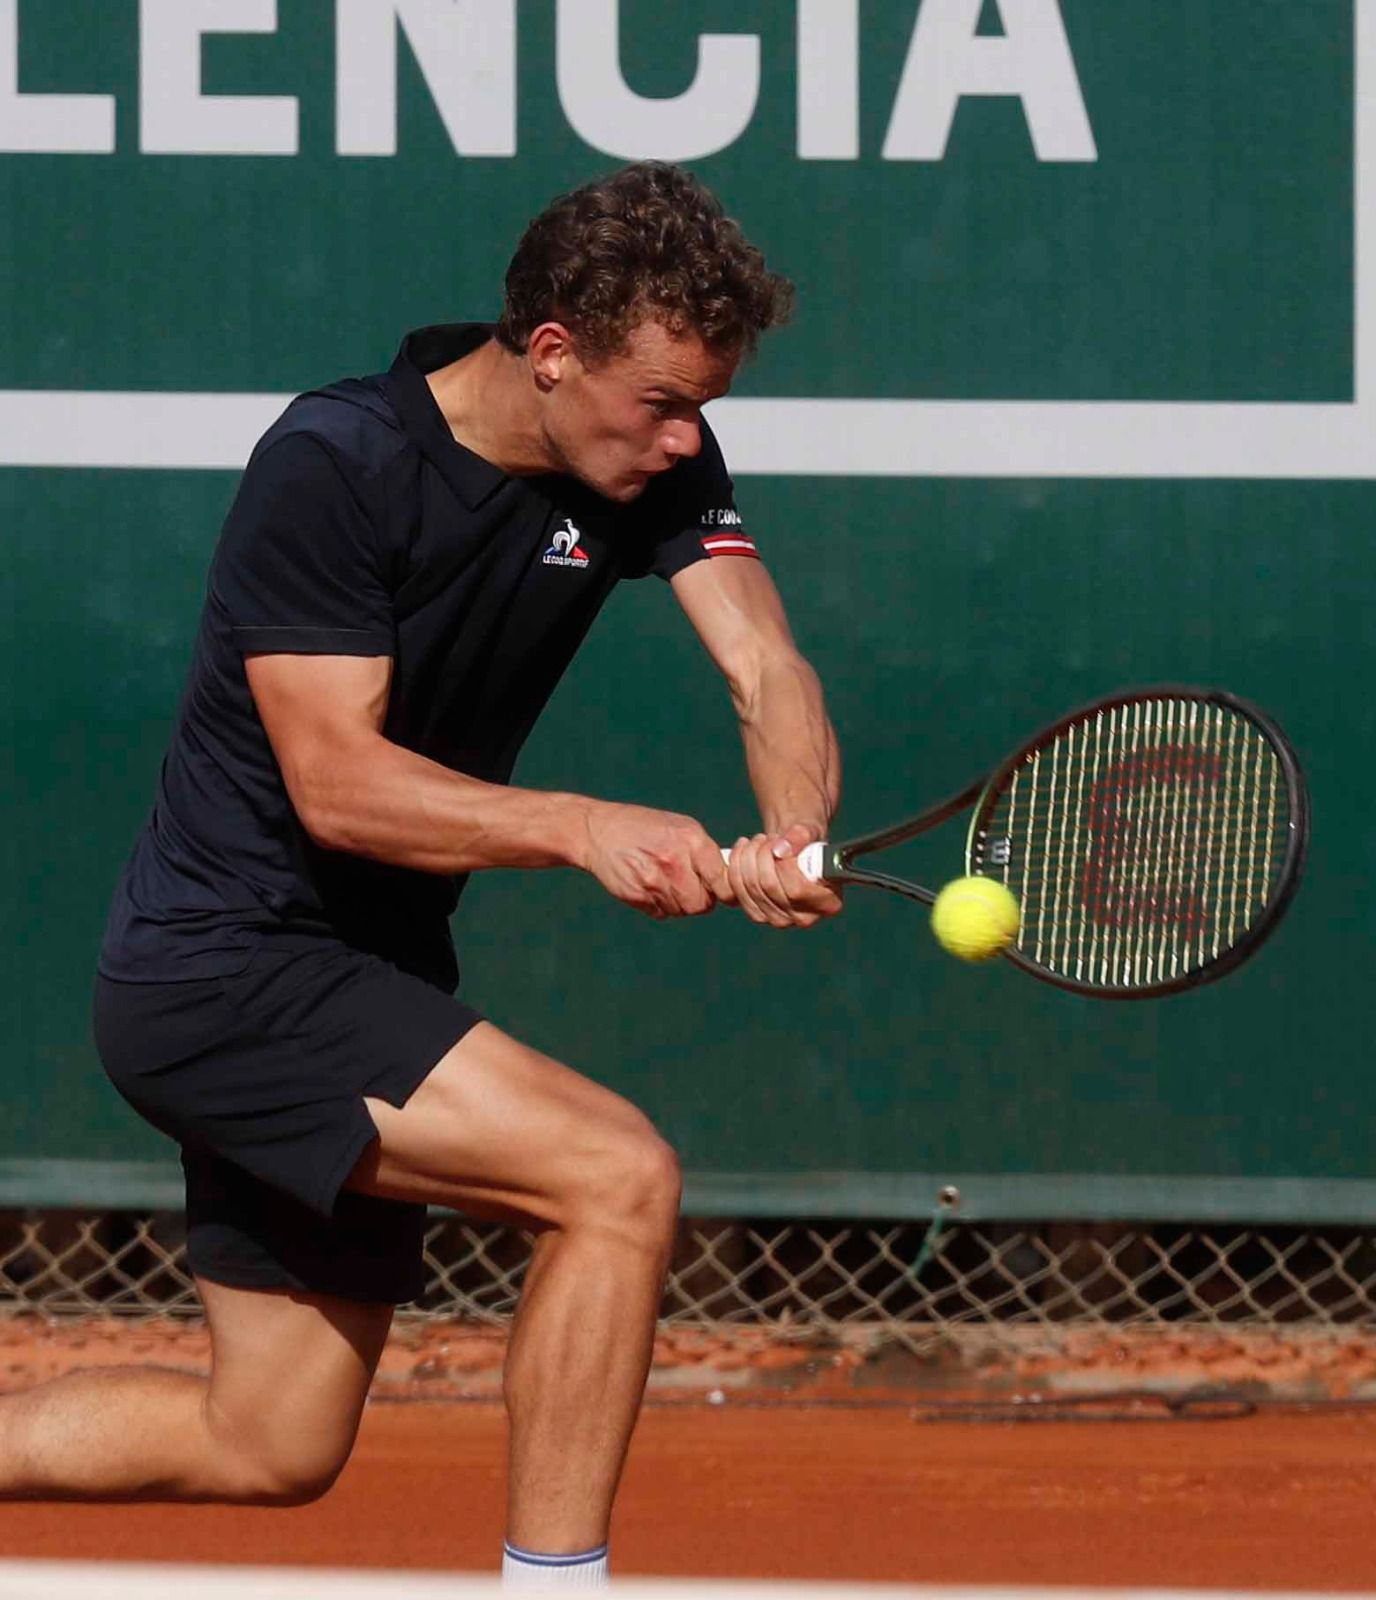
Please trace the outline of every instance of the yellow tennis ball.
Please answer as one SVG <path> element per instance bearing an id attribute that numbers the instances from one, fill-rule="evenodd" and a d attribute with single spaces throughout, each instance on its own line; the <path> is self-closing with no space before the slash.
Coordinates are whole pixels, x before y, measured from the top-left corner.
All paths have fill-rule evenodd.
<path id="1" fill-rule="evenodd" d="M 932 927 L 938 942 L 949 952 L 963 960 L 980 961 L 996 955 L 1016 937 L 1020 922 L 1020 903 L 1006 886 L 994 879 L 978 876 L 967 876 L 950 882 L 939 892 L 932 909 Z"/>

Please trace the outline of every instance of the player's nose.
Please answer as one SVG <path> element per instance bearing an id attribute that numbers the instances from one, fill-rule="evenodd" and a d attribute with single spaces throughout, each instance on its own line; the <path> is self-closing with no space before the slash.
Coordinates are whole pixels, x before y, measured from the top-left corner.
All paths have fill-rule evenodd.
<path id="1" fill-rule="evenodd" d="M 701 450 L 701 428 L 698 420 L 676 419 L 665 424 L 661 437 L 661 447 L 665 454 L 675 459 L 695 457 Z"/>

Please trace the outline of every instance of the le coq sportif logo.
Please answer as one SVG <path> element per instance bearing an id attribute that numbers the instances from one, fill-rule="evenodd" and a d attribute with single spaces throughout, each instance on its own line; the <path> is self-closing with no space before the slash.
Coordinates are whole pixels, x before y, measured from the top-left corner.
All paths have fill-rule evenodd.
<path id="1" fill-rule="evenodd" d="M 543 564 L 548 566 L 586 568 L 590 562 L 590 557 L 580 544 L 581 535 L 571 518 L 565 516 L 552 536 L 550 545 L 543 555 Z"/>

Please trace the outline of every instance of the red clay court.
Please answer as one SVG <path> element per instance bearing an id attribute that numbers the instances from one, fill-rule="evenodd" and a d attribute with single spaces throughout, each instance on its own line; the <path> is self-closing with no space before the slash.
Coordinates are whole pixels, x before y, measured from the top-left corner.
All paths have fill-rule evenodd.
<path id="1" fill-rule="evenodd" d="M 614 1523 L 613 1550 L 617 1574 L 940 1583 L 1355 1591 L 1376 1589 L 1376 1410 L 1269 1410 L 1235 1420 L 962 1424 L 913 1422 L 906 1410 L 744 1409 L 727 1404 L 655 1405 L 642 1418 Z M 503 1417 L 495 1402 L 380 1403 L 369 1407 L 355 1458 L 331 1493 L 314 1506 L 285 1511 L 219 1507 L 0 1505 L 0 1547 L 8 1558 L 294 1564 L 484 1572 L 495 1570 L 502 1520 Z"/>

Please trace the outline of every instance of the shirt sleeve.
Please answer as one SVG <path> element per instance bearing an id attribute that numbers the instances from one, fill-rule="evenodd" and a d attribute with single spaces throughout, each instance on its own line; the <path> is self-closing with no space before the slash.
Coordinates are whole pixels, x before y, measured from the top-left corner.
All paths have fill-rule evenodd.
<path id="1" fill-rule="evenodd" d="M 654 574 L 666 580 L 696 561 L 731 556 L 760 559 L 755 543 L 746 532 L 735 504 L 733 485 L 717 440 L 704 420 L 699 455 L 683 461 L 645 492 L 642 504 L 642 536 L 637 554 L 626 571 L 628 578 Z"/>
<path id="2" fill-rule="evenodd" d="M 210 594 L 227 615 L 233 638 L 242 652 L 392 656 L 395 640 L 392 599 L 385 577 L 377 525 L 328 448 L 309 433 L 286 433 L 255 454 L 246 470 L 223 531 L 210 574 Z"/>

